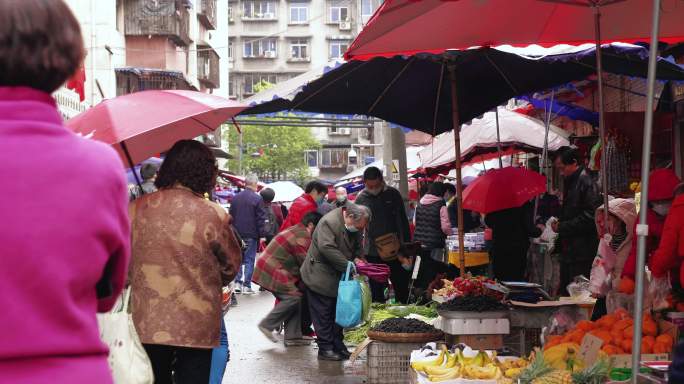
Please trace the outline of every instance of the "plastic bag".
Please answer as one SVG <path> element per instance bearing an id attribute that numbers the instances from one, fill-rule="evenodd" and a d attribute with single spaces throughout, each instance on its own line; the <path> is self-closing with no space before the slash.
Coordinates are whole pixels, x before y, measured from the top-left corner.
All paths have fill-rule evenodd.
<path id="1" fill-rule="evenodd" d="M 600 256 L 596 256 L 592 265 L 591 273 L 590 278 L 590 284 L 589 288 L 591 293 L 596 297 L 602 297 L 606 295 L 610 289 L 610 272 L 607 271 L 602 259 Z"/>
<path id="2" fill-rule="evenodd" d="M 353 327 L 359 324 L 361 320 L 362 309 L 363 308 L 361 286 L 357 280 L 350 279 L 350 271 L 355 268 L 353 262 L 348 262 L 346 271 L 339 283 L 338 288 L 338 294 L 336 303 L 336 313 L 335 320 L 338 325 L 345 328 Z"/>
<path id="3" fill-rule="evenodd" d="M 581 275 L 574 278 L 574 281 L 567 286 L 567 289 L 569 293 L 571 298 L 578 300 L 587 300 L 591 296 L 590 285 L 590 281 L 584 276 Z"/>
<path id="4" fill-rule="evenodd" d="M 370 310 L 372 302 L 372 294 L 366 277 L 360 275 L 356 277 L 356 278 L 361 288 L 362 307 L 361 322 L 367 322 L 370 318 Z"/>
<path id="5" fill-rule="evenodd" d="M 539 238 L 543 241 L 549 243 L 553 243 L 557 237 L 558 235 L 557 233 L 553 231 L 552 226 L 553 223 L 558 221 L 557 217 L 552 217 L 547 220 L 547 221 L 545 225 L 545 228 Z"/>
<path id="6" fill-rule="evenodd" d="M 649 285 L 648 292 L 648 296 L 650 296 L 653 310 L 660 310 L 665 309 L 670 307 L 667 298 L 670 293 L 672 289 L 669 276 L 659 278 L 653 278 Z"/>

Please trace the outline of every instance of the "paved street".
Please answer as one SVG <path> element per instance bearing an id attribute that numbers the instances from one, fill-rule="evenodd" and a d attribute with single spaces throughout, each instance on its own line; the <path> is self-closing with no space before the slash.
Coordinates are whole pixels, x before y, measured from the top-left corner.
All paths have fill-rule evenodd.
<path id="1" fill-rule="evenodd" d="M 256 295 L 250 296 L 238 295 L 239 306 L 231 308 L 226 316 L 231 357 L 224 378 L 223 384 L 244 383 L 276 383 L 280 384 L 291 383 L 306 383 L 349 384 L 364 383 L 366 378 L 365 354 L 353 364 L 346 362 L 318 362 L 317 357 L 317 348 L 315 344 L 307 347 L 293 347 L 285 348 L 281 343 L 275 344 L 265 338 L 258 330 L 256 325 L 268 312 L 273 305 L 273 296 L 267 292 L 262 292 Z"/>

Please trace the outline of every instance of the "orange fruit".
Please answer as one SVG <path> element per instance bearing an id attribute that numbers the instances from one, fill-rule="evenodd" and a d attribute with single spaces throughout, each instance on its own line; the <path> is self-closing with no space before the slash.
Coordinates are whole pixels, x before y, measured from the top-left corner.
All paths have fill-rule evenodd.
<path id="1" fill-rule="evenodd" d="M 674 340 L 672 336 L 668 334 L 660 334 L 655 340 L 656 343 L 661 343 L 666 345 L 670 347 L 674 344 Z"/>
<path id="2" fill-rule="evenodd" d="M 633 332 L 634 334 L 633 326 L 629 326 L 623 330 L 623 338 L 625 339 L 629 338 L 629 339 L 633 338 Z"/>
<path id="3" fill-rule="evenodd" d="M 613 338 L 610 333 L 610 332 L 603 330 L 594 330 L 589 333 L 603 340 L 604 344 L 611 344 Z"/>
<path id="4" fill-rule="evenodd" d="M 656 341 L 655 337 L 649 335 L 642 337 L 642 345 L 646 344 L 647 345 L 648 345 L 651 350 Z"/>
<path id="5" fill-rule="evenodd" d="M 632 352 L 632 339 L 630 338 L 628 339 L 623 339 L 621 343 L 621 346 L 625 353 L 629 353 L 628 354 Z"/>
<path id="6" fill-rule="evenodd" d="M 608 355 L 624 354 L 624 352 L 621 348 L 611 345 L 605 345 L 600 349 Z"/>
<path id="7" fill-rule="evenodd" d="M 661 354 L 662 353 L 667 353 L 671 352 L 672 348 L 671 345 L 668 345 L 661 342 L 656 342 L 653 347 L 653 353 Z"/>
<path id="8" fill-rule="evenodd" d="M 618 291 L 625 294 L 634 294 L 635 284 L 634 280 L 628 277 L 622 277 L 618 285 Z"/>
<path id="9" fill-rule="evenodd" d="M 619 330 L 621 331 L 630 326 L 633 325 L 633 320 L 630 318 L 625 318 L 627 319 L 622 319 L 613 324 L 612 328 L 610 329 L 615 330 Z"/>
<path id="10" fill-rule="evenodd" d="M 653 353 L 653 345 L 649 344 L 644 340 L 642 338 L 641 347 L 641 354 L 648 354 Z"/>
<path id="11" fill-rule="evenodd" d="M 651 319 L 645 319 L 642 323 L 642 328 L 644 336 L 645 335 L 649 335 L 654 337 L 658 334 L 657 323 Z"/>
<path id="12" fill-rule="evenodd" d="M 610 329 L 614 324 L 618 320 L 615 315 L 610 314 L 604 316 L 597 321 L 596 320 L 596 325 L 600 328 L 606 328 Z"/>
<path id="13" fill-rule="evenodd" d="M 613 328 L 610 332 L 611 337 L 614 345 L 620 345 L 619 343 L 622 341 L 623 337 L 623 330 L 621 329 L 617 329 Z"/>
<path id="14" fill-rule="evenodd" d="M 631 319 L 631 314 L 628 312 L 623 308 L 619 308 L 613 312 L 615 316 L 619 319 L 623 320 L 624 319 Z"/>
<path id="15" fill-rule="evenodd" d="M 596 323 L 595 325 L 592 321 L 582 320 L 577 323 L 576 328 L 579 329 L 586 331 L 591 331 L 595 329 L 596 327 Z"/>

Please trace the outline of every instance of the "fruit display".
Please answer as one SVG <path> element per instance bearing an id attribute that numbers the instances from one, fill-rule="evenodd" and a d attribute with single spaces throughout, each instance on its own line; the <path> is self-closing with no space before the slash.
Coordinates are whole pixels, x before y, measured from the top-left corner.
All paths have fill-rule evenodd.
<path id="1" fill-rule="evenodd" d="M 429 360 L 413 361 L 411 367 L 418 372 L 426 376 L 430 382 L 442 382 L 459 379 L 476 380 L 501 380 L 507 378 L 513 379 L 517 375 L 528 365 L 528 361 L 524 359 L 509 360 L 501 361 L 494 353 L 491 357 L 488 353 L 481 351 L 477 352 L 475 356 L 469 357 L 465 357 L 462 350 L 458 349 L 451 351 L 447 350 L 446 346 L 442 345 L 441 350 L 437 358 Z"/>
<path id="2" fill-rule="evenodd" d="M 632 350 L 633 334 L 633 320 L 626 310 L 620 309 L 604 316 L 595 322 L 583 320 L 577 323 L 575 328 L 563 335 L 550 336 L 545 343 L 545 352 L 557 346 L 567 347 L 569 345 L 577 346 L 576 350 L 586 334 L 590 334 L 603 340 L 602 351 L 607 355 L 630 354 Z M 645 313 L 642 324 L 643 337 L 641 339 L 641 352 L 645 354 L 656 353 L 668 353 L 672 351 L 674 340 L 670 334 L 665 333 L 659 334 L 657 322 L 649 315 Z"/>
<path id="3" fill-rule="evenodd" d="M 440 283 L 433 286 L 433 294 L 449 299 L 458 296 L 475 295 L 473 296 L 488 295 L 500 298 L 497 292 L 487 288 L 486 284 L 497 285 L 496 281 L 487 278 L 483 276 L 473 276 L 469 274 L 464 277 L 458 277 L 452 281 L 442 278 Z"/>
<path id="4" fill-rule="evenodd" d="M 478 312 L 501 311 L 507 310 L 509 308 L 499 300 L 491 296 L 485 295 L 480 296 L 470 295 L 465 296 L 457 296 L 450 300 L 439 305 L 438 305 L 437 309 L 443 311 L 471 311 Z"/>
<path id="5" fill-rule="evenodd" d="M 574 347 L 568 346 L 565 351 L 566 355 L 556 354 L 550 355 L 537 350 L 533 357 L 531 362 L 515 379 L 522 384 L 599 384 L 604 383 L 609 374 L 610 368 L 609 362 L 605 359 L 599 359 L 595 364 L 588 368 L 579 368 L 584 364 L 573 356 L 575 352 Z M 562 361 L 572 364 L 570 366 L 557 368 L 548 358 L 558 358 L 559 360 L 555 362 Z"/>
<path id="6" fill-rule="evenodd" d="M 432 326 L 422 321 L 416 319 L 398 318 L 389 318 L 372 327 L 371 330 L 376 332 L 395 333 L 442 333 Z"/>

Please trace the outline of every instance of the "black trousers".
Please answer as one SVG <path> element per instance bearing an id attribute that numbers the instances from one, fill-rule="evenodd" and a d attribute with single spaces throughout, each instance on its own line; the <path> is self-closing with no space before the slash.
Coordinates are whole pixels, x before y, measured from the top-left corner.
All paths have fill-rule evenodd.
<path id="1" fill-rule="evenodd" d="M 317 343 L 321 351 L 327 350 L 340 351 L 346 350 L 343 340 L 343 328 L 335 323 L 336 305 L 336 298 L 318 294 L 307 287 L 306 290 L 311 317 L 316 334 Z"/>
<path id="2" fill-rule="evenodd" d="M 529 243 L 525 244 L 497 244 L 495 243 L 490 251 L 493 267 L 494 277 L 500 281 L 526 281 L 526 275 L 527 255 L 529 247 Z"/>
<path id="3" fill-rule="evenodd" d="M 313 331 L 312 326 L 312 322 L 308 303 L 308 299 L 306 293 L 303 294 L 301 305 L 301 325 L 302 335 L 307 336 L 311 336 Z"/>
<path id="4" fill-rule="evenodd" d="M 155 379 L 155 384 L 184 384 L 205 383 L 209 382 L 212 354 L 212 349 L 189 348 L 173 346 L 152 344 L 143 344 L 146 351 L 151 362 Z"/>

